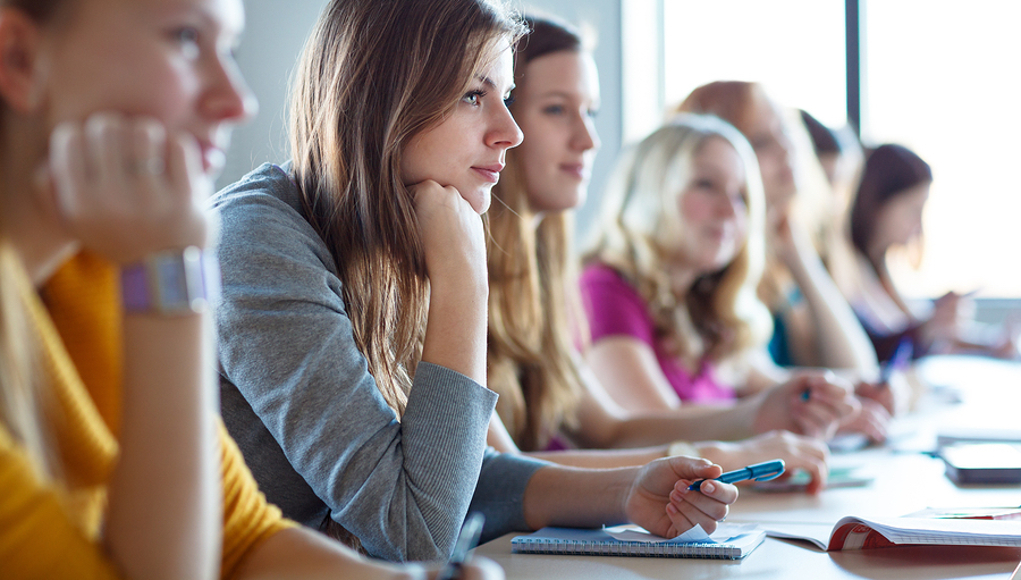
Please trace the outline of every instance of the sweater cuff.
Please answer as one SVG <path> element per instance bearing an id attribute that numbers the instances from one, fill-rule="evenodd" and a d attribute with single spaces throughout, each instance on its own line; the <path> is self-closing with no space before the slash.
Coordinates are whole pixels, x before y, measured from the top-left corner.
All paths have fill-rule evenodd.
<path id="1" fill-rule="evenodd" d="M 514 531 L 530 531 L 525 520 L 523 505 L 524 494 L 528 483 L 536 471 L 551 464 L 544 461 L 516 454 L 500 453 L 491 448 L 486 449 L 479 481 L 468 512 L 480 511 L 486 518 L 480 544 Z"/>

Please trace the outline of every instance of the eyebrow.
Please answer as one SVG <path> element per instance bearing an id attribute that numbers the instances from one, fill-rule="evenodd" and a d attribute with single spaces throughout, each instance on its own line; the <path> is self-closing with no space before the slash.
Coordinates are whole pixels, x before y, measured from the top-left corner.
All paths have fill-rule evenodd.
<path id="1" fill-rule="evenodd" d="M 487 76 L 483 75 L 477 75 L 476 79 L 486 85 L 494 89 L 498 88 L 496 84 L 492 79 Z M 507 92 L 512 92 L 517 86 L 513 83 L 508 87 Z"/>

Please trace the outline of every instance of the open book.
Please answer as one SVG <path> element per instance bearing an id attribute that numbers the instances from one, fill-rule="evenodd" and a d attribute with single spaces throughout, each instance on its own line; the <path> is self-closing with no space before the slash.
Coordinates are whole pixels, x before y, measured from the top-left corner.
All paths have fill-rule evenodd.
<path id="1" fill-rule="evenodd" d="M 750 553 L 763 542 L 766 533 L 755 524 L 720 524 L 712 535 L 707 535 L 699 525 L 674 539 L 667 539 L 653 535 L 636 526 L 621 526 L 599 529 L 587 529 L 547 527 L 528 535 L 512 538 L 512 551 L 517 553 L 580 555 L 632 556 L 727 559 L 740 559 Z"/>
<path id="2" fill-rule="evenodd" d="M 908 545 L 998 546 L 1021 547 L 1021 521 L 995 519 L 903 517 L 875 518 L 844 517 L 831 530 L 828 526 L 815 524 L 769 524 L 765 526 L 767 535 L 779 538 L 807 540 L 826 551 L 853 550 Z"/>

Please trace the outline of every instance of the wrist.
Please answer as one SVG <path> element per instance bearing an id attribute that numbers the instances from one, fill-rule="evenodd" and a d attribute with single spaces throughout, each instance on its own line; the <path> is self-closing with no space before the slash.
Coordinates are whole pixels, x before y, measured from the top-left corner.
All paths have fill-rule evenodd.
<path id="1" fill-rule="evenodd" d="M 215 258 L 194 246 L 154 253 L 135 263 L 123 266 L 121 270 L 121 284 L 123 308 L 128 313 L 154 314 L 166 316 L 184 315 L 204 312 L 208 307 L 209 301 L 217 296 L 219 291 L 219 274 Z"/>

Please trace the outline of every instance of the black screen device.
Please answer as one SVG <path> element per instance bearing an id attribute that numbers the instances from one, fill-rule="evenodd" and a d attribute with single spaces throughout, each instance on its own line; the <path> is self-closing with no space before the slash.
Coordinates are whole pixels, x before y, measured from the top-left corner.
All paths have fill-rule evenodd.
<path id="1" fill-rule="evenodd" d="M 946 446 L 939 452 L 946 464 L 946 475 L 954 482 L 960 484 L 1021 484 L 1021 449 L 1013 445 L 1002 443 L 976 443 Z"/>

